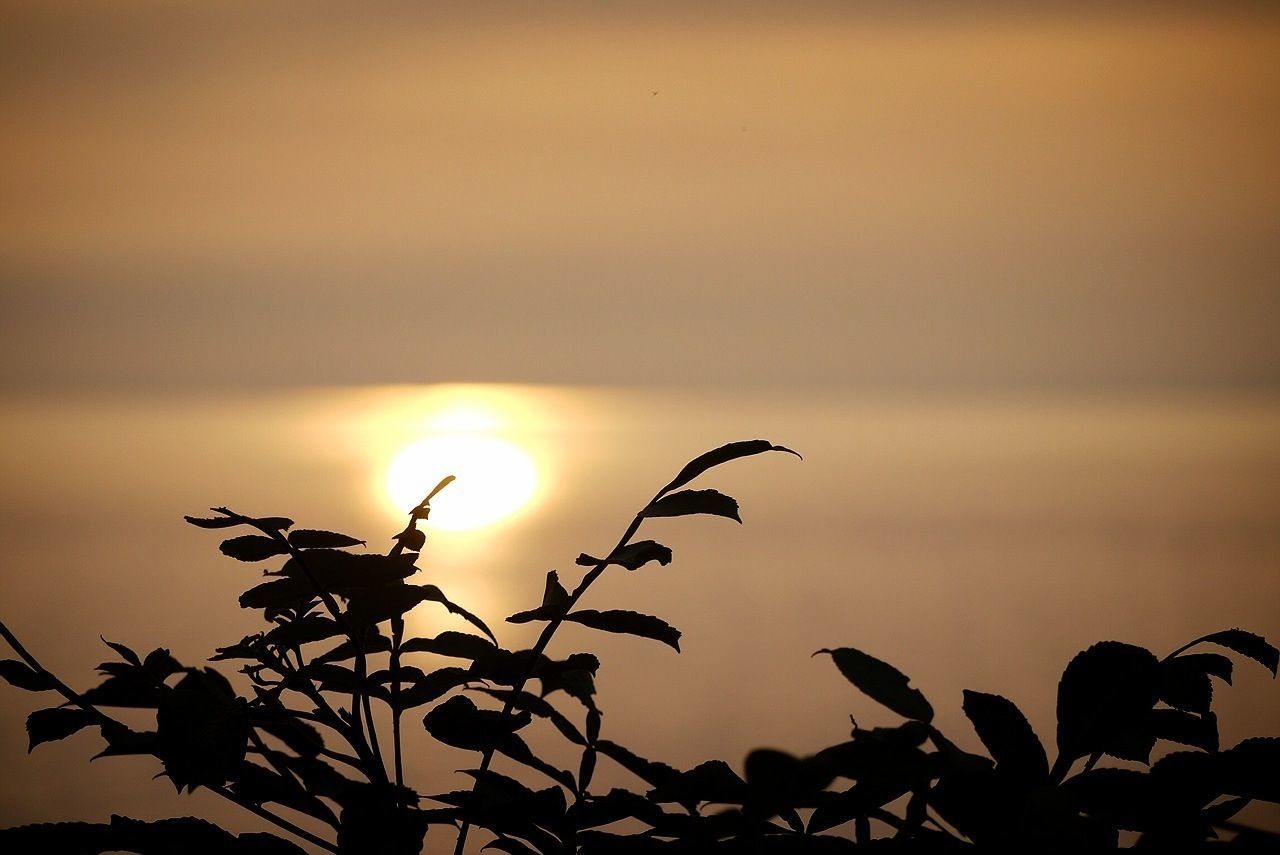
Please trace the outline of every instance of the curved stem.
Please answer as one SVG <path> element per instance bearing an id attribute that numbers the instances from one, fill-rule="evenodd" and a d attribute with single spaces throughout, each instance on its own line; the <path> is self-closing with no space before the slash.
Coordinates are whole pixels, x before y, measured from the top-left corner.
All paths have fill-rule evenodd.
<path id="1" fill-rule="evenodd" d="M 538 661 L 568 614 L 590 587 L 603 573 L 609 564 L 612 556 L 625 546 L 636 533 L 645 518 L 645 511 L 671 487 L 667 486 L 660 490 L 635 516 L 615 546 L 583 578 L 562 607 L 559 614 L 544 627 L 531 651 L 530 665 L 513 689 L 501 711 L 500 721 L 505 721 L 512 713 L 515 701 L 532 675 Z M 462 855 L 471 823 L 464 807 L 463 818 L 453 855 Z M 476 781 L 480 781 L 491 766 L 496 746 L 490 745 L 483 753 Z"/>

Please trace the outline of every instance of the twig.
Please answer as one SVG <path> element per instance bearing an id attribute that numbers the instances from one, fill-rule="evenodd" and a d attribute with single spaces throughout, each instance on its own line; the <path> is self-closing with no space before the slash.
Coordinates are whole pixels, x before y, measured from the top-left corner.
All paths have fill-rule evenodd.
<path id="1" fill-rule="evenodd" d="M 35 672 L 48 678 L 53 684 L 53 688 L 71 703 L 83 710 L 100 723 L 108 727 L 126 727 L 122 723 L 103 712 L 99 708 L 88 702 L 51 672 L 44 668 L 34 656 L 25 648 L 4 623 L 0 620 L 0 635 L 9 645 Z M 205 785 L 208 789 L 301 839 L 329 852 L 337 852 L 337 846 L 262 807 L 242 799 L 221 785 Z"/>

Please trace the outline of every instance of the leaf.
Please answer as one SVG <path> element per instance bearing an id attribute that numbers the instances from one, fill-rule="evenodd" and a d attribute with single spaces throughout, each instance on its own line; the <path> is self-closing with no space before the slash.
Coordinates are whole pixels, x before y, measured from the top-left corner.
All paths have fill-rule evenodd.
<path id="1" fill-rule="evenodd" d="M 506 754 L 504 747 L 509 745 L 514 732 L 528 723 L 530 719 L 527 713 L 522 716 L 503 716 L 499 711 L 479 709 L 466 695 L 457 695 L 437 706 L 425 715 L 423 721 L 425 729 L 438 741 L 453 747 L 481 751 L 494 747 Z"/>
<path id="2" fill-rule="evenodd" d="M 173 657 L 168 649 L 158 648 L 149 653 L 143 661 L 142 668 L 157 682 L 162 682 L 174 674 L 184 670 L 182 665 Z"/>
<path id="3" fill-rule="evenodd" d="M 400 710 L 409 709 L 429 703 L 441 697 L 453 689 L 470 682 L 473 678 L 467 669 L 456 667 L 447 667 L 436 670 L 413 681 L 400 690 L 395 706 Z"/>
<path id="4" fill-rule="evenodd" d="M 241 594 L 238 601 L 242 608 L 254 608 L 273 609 L 298 608 L 313 600 L 317 595 L 313 586 L 303 580 L 291 578 L 280 578 L 264 582 Z"/>
<path id="5" fill-rule="evenodd" d="M 547 573 L 542 602 L 543 608 L 563 608 L 569 601 L 570 595 L 560 582 L 556 571 L 552 570 Z"/>
<path id="6" fill-rule="evenodd" d="M 257 562 L 289 552 L 286 545 L 272 538 L 261 535 L 242 535 L 222 542 L 219 549 L 223 554 L 243 562 Z"/>
<path id="7" fill-rule="evenodd" d="M 416 528 L 410 528 L 396 535 L 393 539 L 397 541 L 404 549 L 414 552 L 420 552 L 425 545 L 426 539 L 426 533 Z"/>
<path id="8" fill-rule="evenodd" d="M 1175 708 L 1197 713 L 1204 713 L 1210 711 L 1213 695 L 1211 682 L 1207 673 L 1193 660 L 1176 657 L 1161 662 L 1161 675 L 1160 700 Z"/>
<path id="9" fill-rule="evenodd" d="M 649 795 L 650 799 L 661 802 L 674 802 L 684 804 L 695 804 L 706 802 L 721 804 L 742 804 L 747 796 L 748 786 L 723 760 L 712 760 L 703 763 L 686 772 L 680 772 L 673 778 L 656 787 Z"/>
<path id="10" fill-rule="evenodd" d="M 351 596 L 374 589 L 397 585 L 417 571 L 413 562 L 417 556 L 407 555 L 356 554 L 334 549 L 312 549 L 303 553 L 301 559 L 291 556 L 281 570 L 282 575 L 297 580 L 315 584 L 325 591 L 345 596 Z"/>
<path id="11" fill-rule="evenodd" d="M 514 708 L 548 720 L 554 725 L 566 739 L 582 747 L 587 744 L 586 740 L 573 723 L 562 713 L 557 710 L 545 699 L 524 691 L 516 693 L 508 689 L 493 689 L 481 687 L 476 690 L 505 703 L 510 702 Z"/>
<path id="12" fill-rule="evenodd" d="M 626 610 L 579 610 L 566 615 L 565 620 L 607 632 L 636 635 L 660 641 L 679 652 L 680 631 L 656 617 Z"/>
<path id="13" fill-rule="evenodd" d="M 77 707 L 60 707 L 35 711 L 27 718 L 26 727 L 29 738 L 29 752 L 40 744 L 65 738 L 94 723 L 95 719 L 86 711 Z"/>
<path id="14" fill-rule="evenodd" d="M 659 761 L 651 761 L 639 756 L 622 746 L 609 740 L 596 740 L 595 746 L 598 752 L 610 758 L 637 777 L 654 787 L 662 786 L 674 780 L 680 773 L 674 768 Z"/>
<path id="15" fill-rule="evenodd" d="M 156 752 L 172 782 L 179 791 L 203 785 L 219 785 L 232 778 L 245 756 L 249 728 L 247 710 L 243 699 L 237 698 L 229 682 L 213 669 L 192 670 L 166 694 L 157 709 L 157 741 Z"/>
<path id="16" fill-rule="evenodd" d="M 998 770 L 1021 784 L 1032 786 L 1048 781 L 1049 767 L 1045 750 L 1022 712 L 1010 701 L 998 695 L 981 693 L 965 690 L 962 708 L 986 748 L 996 762 Z"/>
<path id="17" fill-rule="evenodd" d="M 766 440 L 751 440 L 732 442 L 702 454 L 690 461 L 664 489 L 664 493 L 680 488 L 711 468 L 733 460 L 771 451 L 780 451 L 801 457 L 798 453 L 788 448 L 773 444 Z"/>
<path id="18" fill-rule="evenodd" d="M 123 644 L 109 641 L 100 636 L 100 640 L 121 656 L 123 660 L 134 666 L 141 666 L 141 660 L 136 652 Z"/>
<path id="19" fill-rule="evenodd" d="M 299 618 L 281 623 L 265 634 L 265 641 L 273 645 L 291 648 L 318 641 L 344 635 L 344 630 L 334 619 L 319 614 L 311 613 Z"/>
<path id="20" fill-rule="evenodd" d="M 697 514 L 719 515 L 741 523 L 738 503 L 734 499 L 715 490 L 687 490 L 669 494 L 652 503 L 642 512 L 645 517 L 672 517 Z"/>
<path id="21" fill-rule="evenodd" d="M 289 543 L 297 549 L 337 549 L 359 545 L 365 545 L 366 542 L 344 534 L 324 530 L 298 529 L 291 532 L 288 536 Z"/>
<path id="22" fill-rule="evenodd" d="M 1185 653 L 1173 658 L 1165 660 L 1165 664 L 1178 663 L 1178 667 L 1197 670 L 1208 675 L 1216 677 L 1231 685 L 1233 670 L 1233 665 L 1231 659 L 1221 654 L 1213 653 Z"/>
<path id="23" fill-rule="evenodd" d="M 495 645 L 488 640 L 472 634 L 454 631 L 445 631 L 432 638 L 410 638 L 401 645 L 401 653 L 424 652 L 449 657 L 473 660 L 497 650 Z"/>
<path id="24" fill-rule="evenodd" d="M 1156 709 L 1151 711 L 1153 734 L 1158 738 L 1211 751 L 1218 751 L 1219 739 L 1216 716 L 1211 712 L 1207 712 L 1203 715 L 1196 715 L 1176 709 Z"/>
<path id="25" fill-rule="evenodd" d="M 1059 683 L 1057 706 L 1058 729 L 1057 738 L 1059 754 L 1073 759 L 1096 753 L 1104 753 L 1122 759 L 1147 761 L 1155 739 L 1151 729 L 1151 711 L 1158 698 L 1160 681 L 1160 662 L 1146 649 L 1109 640 L 1096 644 L 1071 659 Z"/>
<path id="26" fill-rule="evenodd" d="M 444 606 L 451 613 L 461 617 L 483 632 L 496 646 L 498 642 L 496 638 L 484 622 L 474 614 L 450 601 L 439 588 L 433 585 L 420 586 L 422 591 L 421 600 L 435 602 Z"/>
<path id="27" fill-rule="evenodd" d="M 838 669 L 854 686 L 880 704 L 909 719 L 929 723 L 933 716 L 933 709 L 921 692 L 909 686 L 909 678 L 891 665 L 853 648 L 821 649 L 814 654 L 826 653 L 831 655 Z"/>
<path id="28" fill-rule="evenodd" d="M 55 689 L 56 685 L 54 678 L 48 672 L 36 671 L 23 662 L 6 659 L 0 661 L 0 676 L 14 687 L 30 691 L 45 691 Z"/>
<path id="29" fill-rule="evenodd" d="M 615 564 L 624 567 L 630 571 L 636 570 L 649 562 L 656 561 L 664 566 L 670 564 L 672 557 L 672 549 L 652 540 L 644 540 L 624 546 L 610 555 L 608 559 L 598 559 L 583 552 L 575 562 L 580 566 L 598 566 L 604 564 Z"/>
<path id="30" fill-rule="evenodd" d="M 1255 661 L 1267 668 L 1275 678 L 1280 667 L 1280 650 L 1270 644 L 1261 636 L 1237 628 L 1211 634 L 1199 639 L 1199 642 L 1215 644 L 1230 649 Z"/>
<path id="31" fill-rule="evenodd" d="M 210 518 L 199 518 L 191 516 L 184 516 L 185 521 L 195 526 L 206 529 L 219 529 L 233 527 L 241 525 L 251 525 L 261 530 L 272 531 L 286 530 L 292 527 L 294 521 L 281 517 L 251 518 L 233 515 Z M 220 512 L 225 509 L 212 509 Z"/>

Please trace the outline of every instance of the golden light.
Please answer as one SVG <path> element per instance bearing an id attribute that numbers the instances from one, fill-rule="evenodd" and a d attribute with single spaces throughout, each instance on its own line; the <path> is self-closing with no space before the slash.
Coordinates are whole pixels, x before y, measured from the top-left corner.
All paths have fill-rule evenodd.
<path id="1" fill-rule="evenodd" d="M 500 435 L 506 426 L 501 414 L 480 404 L 460 402 L 437 411 L 422 424 L 425 435 L 399 448 L 385 470 L 385 491 L 398 513 L 408 513 L 443 476 L 454 475 L 458 479 L 433 500 L 429 528 L 448 531 L 472 531 L 511 516 L 529 504 L 539 489 L 539 471 L 530 453 L 513 439 Z"/>

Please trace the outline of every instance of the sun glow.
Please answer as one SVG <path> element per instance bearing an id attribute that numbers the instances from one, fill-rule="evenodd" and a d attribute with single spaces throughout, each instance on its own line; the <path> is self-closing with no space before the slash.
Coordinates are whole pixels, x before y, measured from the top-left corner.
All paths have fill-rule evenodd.
<path id="1" fill-rule="evenodd" d="M 463 400 L 451 402 L 429 414 L 422 422 L 418 437 L 396 450 L 385 470 L 385 492 L 398 513 L 406 513 L 422 501 L 427 492 L 446 475 L 454 475 L 458 479 L 433 500 L 428 528 L 447 531 L 472 531 L 508 518 L 528 506 L 539 490 L 539 469 L 529 451 L 518 440 L 504 414 L 481 403 Z"/>

